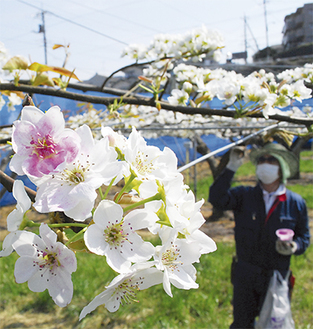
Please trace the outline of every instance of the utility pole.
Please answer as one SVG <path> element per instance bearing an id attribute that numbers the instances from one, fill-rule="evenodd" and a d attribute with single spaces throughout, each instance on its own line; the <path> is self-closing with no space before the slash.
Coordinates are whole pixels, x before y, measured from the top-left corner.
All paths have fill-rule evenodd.
<path id="1" fill-rule="evenodd" d="M 47 47 L 46 36 L 45 19 L 45 11 L 42 11 L 41 14 L 42 20 L 42 24 L 39 25 L 39 32 L 37 33 L 43 33 L 44 48 L 45 56 L 45 65 L 47 65 Z"/>
<path id="2" fill-rule="evenodd" d="M 268 34 L 268 30 L 267 15 L 266 4 L 266 0 L 263 0 L 264 8 L 264 15 L 265 21 L 266 33 L 266 37 L 267 53 L 267 61 L 269 61 L 270 55 L 269 43 Z"/>

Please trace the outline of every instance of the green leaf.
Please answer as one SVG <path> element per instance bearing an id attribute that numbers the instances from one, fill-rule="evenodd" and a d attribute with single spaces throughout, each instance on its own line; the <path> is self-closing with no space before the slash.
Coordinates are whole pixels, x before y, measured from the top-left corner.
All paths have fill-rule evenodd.
<path id="1" fill-rule="evenodd" d="M 32 81 L 32 85 L 34 86 L 45 85 L 53 87 L 54 85 L 53 80 L 49 78 L 49 76 L 45 74 L 40 74 L 35 77 L 36 78 Z"/>
<path id="2" fill-rule="evenodd" d="M 78 240 L 70 243 L 70 244 L 67 246 L 71 249 L 75 251 L 80 251 L 89 252 L 89 251 L 86 245 L 85 246 L 84 238 L 82 238 Z"/>
<path id="3" fill-rule="evenodd" d="M 42 72 L 47 72 L 49 71 L 57 73 L 61 75 L 70 77 L 79 80 L 79 79 L 73 72 L 61 67 L 51 66 L 49 66 L 35 62 L 28 67 L 28 69 L 39 73 Z"/>
<path id="4" fill-rule="evenodd" d="M 7 70 L 11 72 L 14 70 L 25 70 L 28 68 L 28 64 L 26 59 L 24 57 L 20 56 L 13 56 L 2 68 L 3 70 Z"/>

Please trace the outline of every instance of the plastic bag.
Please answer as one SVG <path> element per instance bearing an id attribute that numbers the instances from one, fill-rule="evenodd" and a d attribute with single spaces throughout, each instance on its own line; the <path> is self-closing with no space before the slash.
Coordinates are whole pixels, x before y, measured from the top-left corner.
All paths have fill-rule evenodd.
<path id="1" fill-rule="evenodd" d="M 288 281 L 289 273 L 287 274 L 286 279 L 283 278 L 279 271 L 275 270 L 273 275 L 270 281 L 267 293 L 261 310 L 260 315 L 255 327 L 257 329 L 295 329 L 294 320 L 293 322 L 292 316 L 289 297 L 288 296 Z"/>

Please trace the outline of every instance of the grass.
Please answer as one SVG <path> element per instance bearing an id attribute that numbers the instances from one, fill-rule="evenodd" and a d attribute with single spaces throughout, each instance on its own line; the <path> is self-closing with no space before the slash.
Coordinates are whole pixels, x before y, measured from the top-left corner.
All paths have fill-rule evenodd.
<path id="1" fill-rule="evenodd" d="M 46 291 L 42 293 L 34 293 L 29 291 L 26 284 L 15 284 L 13 275 L 14 265 L 17 258 L 16 254 L 0 260 L 0 328 L 23 328 L 20 321 L 41 321 L 42 325 L 36 328 L 75 328 L 79 329 L 88 328 L 130 328 L 155 329 L 166 328 L 170 329 L 187 328 L 203 329 L 201 328 L 220 329 L 228 328 L 232 320 L 232 308 L 231 304 L 232 288 L 230 281 L 230 268 L 232 257 L 235 251 L 233 242 L 218 243 L 218 248 L 216 252 L 202 256 L 200 264 L 196 264 L 199 289 L 186 291 L 173 288 L 173 299 L 165 294 L 162 284 L 140 292 L 136 295 L 140 303 L 133 303 L 122 307 L 115 313 L 109 313 L 102 305 L 80 322 L 77 319 L 82 308 L 101 292 L 114 275 L 105 262 L 103 257 L 81 253 L 77 254 L 78 266 L 78 271 L 73 274 L 74 296 L 70 305 L 65 308 L 60 308 L 55 305 Z M 292 310 L 297 329 L 312 329 L 313 281 L 312 265 L 313 261 L 313 246 L 310 246 L 305 254 L 292 258 L 291 267 L 296 278 L 296 284 L 292 301 Z"/>
<path id="2" fill-rule="evenodd" d="M 116 276 L 106 263 L 104 257 L 82 253 L 77 253 L 78 270 L 72 275 L 74 286 L 74 296 L 70 305 L 65 308 L 60 308 L 55 305 L 47 291 L 40 293 L 34 293 L 28 290 L 27 284 L 16 284 L 14 280 L 14 265 L 18 256 L 13 254 L 6 258 L 0 259 L 0 328 L 32 328 L 47 329 L 56 328 L 60 329 L 67 328 L 82 329 L 86 328 L 131 329 L 200 329 L 204 328 L 217 329 L 228 328 L 232 321 L 232 287 L 230 281 L 230 269 L 232 257 L 235 252 L 235 246 L 233 241 L 225 243 L 217 243 L 218 247 L 216 252 L 201 257 L 201 262 L 196 264 L 198 289 L 186 291 L 172 288 L 174 298 L 169 297 L 160 285 L 139 292 L 137 296 L 139 303 L 133 303 L 122 307 L 116 313 L 109 313 L 102 305 L 80 322 L 78 320 L 80 312 L 96 295 L 103 291 L 106 285 Z M 304 255 L 292 257 L 291 268 L 296 278 L 296 285 L 293 293 L 292 304 L 293 316 L 297 329 L 313 329 L 313 316 L 312 312 L 313 300 L 313 246 L 310 246 Z M 302 195 L 307 201 L 308 207 L 313 209 L 312 191 L 313 184 L 301 185 L 287 185 L 292 190 Z M 301 152 L 300 172 L 313 172 L 312 159 L 313 151 Z M 212 176 L 197 182 L 197 197 L 207 200 L 209 187 L 213 181 Z M 254 174 L 254 167 L 249 163 L 245 163 L 238 171 L 236 175 L 237 179 Z"/>

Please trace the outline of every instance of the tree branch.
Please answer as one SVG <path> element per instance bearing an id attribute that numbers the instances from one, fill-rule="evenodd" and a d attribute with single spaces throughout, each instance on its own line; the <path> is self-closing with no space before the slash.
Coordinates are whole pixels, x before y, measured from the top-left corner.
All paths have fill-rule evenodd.
<path id="1" fill-rule="evenodd" d="M 0 182 L 7 191 L 12 192 L 13 188 L 13 184 L 15 180 L 0 170 Z M 25 187 L 26 192 L 30 198 L 32 202 L 36 202 L 35 201 L 36 192 L 31 189 L 27 187 Z"/>
<path id="2" fill-rule="evenodd" d="M 107 97 L 87 95 L 56 89 L 44 87 L 38 87 L 26 85 L 20 85 L 16 86 L 12 83 L 0 83 L 0 90 L 20 91 L 35 94 L 40 94 L 47 95 L 69 99 L 97 104 L 102 104 L 107 106 L 113 103 L 115 99 L 120 100 L 118 97 Z M 213 109 L 201 107 L 200 108 L 196 108 L 188 106 L 175 106 L 163 101 L 159 101 L 163 109 L 186 114 L 192 114 L 211 115 L 235 118 L 237 114 L 235 111 L 226 109 Z M 293 117 L 278 115 L 269 116 L 270 119 L 302 125 L 309 127 L 313 124 L 313 118 L 307 118 Z M 155 102 L 153 99 L 137 95 L 136 98 L 132 96 L 130 97 L 122 97 L 123 103 L 134 105 L 155 106 Z M 265 117 L 260 113 L 253 113 L 246 115 L 246 117 L 261 118 Z M 110 92 L 111 88 L 107 88 L 107 92 Z"/>

